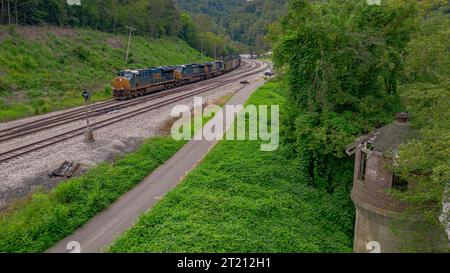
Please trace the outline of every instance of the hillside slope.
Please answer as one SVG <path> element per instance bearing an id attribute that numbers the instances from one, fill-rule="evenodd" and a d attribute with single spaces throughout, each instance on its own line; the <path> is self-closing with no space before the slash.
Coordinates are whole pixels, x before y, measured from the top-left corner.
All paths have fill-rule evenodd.
<path id="1" fill-rule="evenodd" d="M 128 37 L 124 35 L 115 35 L 89 30 L 48 27 L 26 27 L 8 28 L 0 25 L 0 121 L 10 120 L 80 105 L 82 102 L 81 91 L 86 88 L 93 91 L 93 101 L 106 99 L 111 97 L 110 82 L 119 70 L 127 68 L 140 68 L 163 65 L 172 65 L 198 61 L 200 57 L 200 53 L 179 39 L 152 39 L 136 36 L 132 40 L 129 64 L 125 65 L 124 60 Z"/>

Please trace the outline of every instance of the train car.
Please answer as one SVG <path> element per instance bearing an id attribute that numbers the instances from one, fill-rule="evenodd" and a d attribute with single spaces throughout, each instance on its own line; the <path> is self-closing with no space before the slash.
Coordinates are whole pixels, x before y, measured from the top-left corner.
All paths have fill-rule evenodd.
<path id="1" fill-rule="evenodd" d="M 225 72 L 228 72 L 235 69 L 239 66 L 240 66 L 241 62 L 241 57 L 239 56 L 235 57 L 232 57 L 228 59 L 224 62 L 225 70 Z"/>
<path id="2" fill-rule="evenodd" d="M 193 76 L 193 68 L 192 64 L 187 64 L 189 65 L 181 65 L 175 66 L 175 75 L 176 85 L 178 86 L 190 83 Z"/>
<path id="3" fill-rule="evenodd" d="M 193 77 L 192 81 L 195 82 L 207 79 L 208 77 L 208 67 L 207 65 L 203 63 L 204 64 L 193 64 L 194 74 L 193 72 Z"/>
<path id="4" fill-rule="evenodd" d="M 228 72 L 232 70 L 231 60 L 229 59 L 227 60 L 225 60 L 224 64 L 224 68 L 225 72 Z"/>
<path id="5" fill-rule="evenodd" d="M 119 73 L 119 76 L 114 79 L 113 84 L 113 96 L 117 99 L 126 99 L 139 96 L 169 88 L 175 87 L 175 67 L 157 67 L 155 68 L 137 70 L 126 70 Z"/>
<path id="6" fill-rule="evenodd" d="M 224 66 L 224 62 L 222 61 L 218 61 L 215 63 L 217 63 L 219 75 L 221 75 L 225 73 Z"/>
<path id="7" fill-rule="evenodd" d="M 114 98 L 119 99 L 125 99 L 130 97 L 132 92 L 132 90 L 136 90 L 138 85 L 138 80 L 140 71 L 138 70 L 126 70 L 119 72 L 119 76 L 114 79 L 112 84 L 113 86 L 113 94 Z"/>
<path id="8" fill-rule="evenodd" d="M 176 68 L 172 66 L 164 66 L 162 67 L 158 67 L 159 71 L 160 69 L 161 76 L 161 80 L 160 84 L 164 84 L 165 86 L 165 88 L 170 88 L 175 87 L 175 74 Z"/>
<path id="9" fill-rule="evenodd" d="M 151 93 L 207 79 L 218 76 L 237 68 L 241 63 L 240 57 L 233 57 L 223 61 L 217 61 L 200 64 L 191 64 L 175 66 L 165 66 L 136 70 L 126 70 L 119 72 L 118 76 L 114 79 L 112 84 L 113 88 L 113 94 L 114 98 L 120 100 L 140 96 Z"/>
<path id="10" fill-rule="evenodd" d="M 221 61 L 214 61 L 216 62 L 211 62 L 207 63 L 208 67 L 208 70 L 210 77 L 216 77 L 222 74 L 223 74 L 224 70 L 223 69 L 223 62 Z"/>

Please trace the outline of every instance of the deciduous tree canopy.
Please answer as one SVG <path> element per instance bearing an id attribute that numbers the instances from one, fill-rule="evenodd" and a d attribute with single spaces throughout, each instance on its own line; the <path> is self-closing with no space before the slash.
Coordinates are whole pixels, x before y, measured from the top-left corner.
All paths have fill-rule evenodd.
<path id="1" fill-rule="evenodd" d="M 81 1 L 81 5 L 69 5 L 66 0 L 0 0 L 0 24 L 17 25 L 21 24 L 36 25 L 50 24 L 60 26 L 91 28 L 97 30 L 115 33 L 128 32 L 127 25 L 136 28 L 136 33 L 156 38 L 165 37 L 180 37 L 199 50 L 203 47 L 205 53 L 211 56 L 223 56 L 234 53 L 229 45 L 230 39 L 224 35 L 219 35 L 202 31 L 188 13 L 181 13 L 174 0 L 103 0 Z M 209 25 L 213 22 L 208 18 L 204 25 Z"/>
<path id="2" fill-rule="evenodd" d="M 231 40 L 244 44 L 243 48 L 250 46 L 253 51 L 260 52 L 264 52 L 270 48 L 264 37 L 267 33 L 267 25 L 275 21 L 286 13 L 288 0 L 255 0 L 251 1 L 239 0 L 178 0 L 182 9 L 190 13 L 201 26 L 208 27 L 207 31 L 229 36 Z M 204 20 L 213 21 L 213 24 L 203 25 Z"/>
<path id="3" fill-rule="evenodd" d="M 88 27 L 99 30 L 111 32 L 121 32 L 126 31 L 126 26 L 131 25 L 135 27 L 139 33 L 147 34 L 153 37 L 170 36 L 175 36 L 179 33 L 181 26 L 180 16 L 173 0 L 139 0 L 135 1 L 125 0 L 109 0 L 81 1 L 81 5 L 68 5 L 66 0 L 2 0 L 0 5 L 1 11 L 1 15 L 0 22 L 4 24 L 31 24 L 35 25 L 44 24 L 50 24 L 62 26 L 73 26 Z"/>
<path id="4" fill-rule="evenodd" d="M 299 166 L 310 179 L 312 185 L 332 191 L 344 187 L 350 188 L 353 174 L 353 160 L 344 155 L 344 147 L 360 135 L 391 122 L 395 112 L 406 111 L 410 113 L 413 125 L 420 129 L 422 137 L 402 146 L 392 170 L 408 181 L 413 181 L 415 186 L 405 193 L 393 191 L 393 194 L 410 205 L 404 215 L 405 219 L 414 221 L 413 226 L 408 220 L 408 235 L 402 231 L 401 237 L 405 240 L 404 250 L 414 251 L 418 249 L 432 251 L 442 250 L 443 223 L 448 225 L 449 214 L 442 215 L 442 203 L 449 202 L 448 190 L 450 178 L 449 159 L 449 116 L 450 91 L 449 77 L 450 57 L 448 45 L 449 29 L 449 5 L 443 1 L 426 1 L 398 0 L 385 1 L 380 5 L 368 5 L 366 1 L 352 0 L 334 0 L 313 3 L 305 0 L 291 0 L 288 16 L 271 26 L 270 38 L 273 42 L 275 62 L 289 89 L 290 114 L 284 122 L 284 136 L 290 147 L 288 155 L 298 158 Z"/>

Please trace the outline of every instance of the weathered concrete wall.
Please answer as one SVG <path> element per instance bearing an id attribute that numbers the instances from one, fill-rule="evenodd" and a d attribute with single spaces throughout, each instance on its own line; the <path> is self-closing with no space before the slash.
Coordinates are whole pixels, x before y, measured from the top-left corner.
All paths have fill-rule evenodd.
<path id="1" fill-rule="evenodd" d="M 399 252 L 398 247 L 397 238 L 392 233 L 389 227 L 389 223 L 391 218 L 374 212 L 355 203 L 356 211 L 355 233 L 354 246 L 354 252 L 359 253 L 368 253 L 373 251 L 370 247 L 368 250 L 369 242 L 378 242 L 380 249 L 379 248 L 380 253 L 394 253 Z"/>

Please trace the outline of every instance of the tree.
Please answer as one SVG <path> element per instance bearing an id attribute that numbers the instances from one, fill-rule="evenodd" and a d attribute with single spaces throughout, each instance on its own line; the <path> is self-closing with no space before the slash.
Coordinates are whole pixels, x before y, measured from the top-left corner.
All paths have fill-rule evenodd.
<path id="1" fill-rule="evenodd" d="M 422 1 L 421 6 L 421 15 L 417 30 L 412 37 L 406 49 L 405 67 L 400 88 L 400 96 L 411 117 L 412 124 L 421 131 L 420 138 L 401 146 L 396 163 L 391 167 L 396 174 L 412 183 L 407 192 L 393 192 L 393 195 L 408 204 L 408 208 L 402 215 L 401 221 L 396 222 L 393 226 L 394 230 L 402 230 L 402 247 L 404 251 L 414 251 L 418 249 L 431 252 L 444 251 L 450 251 L 444 228 L 450 229 L 450 213 L 443 213 L 443 204 L 450 204 L 450 137 L 448 133 L 450 129 L 450 81 L 449 77 L 450 57 L 448 50 L 448 41 L 450 25 L 450 17 L 448 13 L 448 4 L 442 1 Z M 408 228 L 404 227 L 404 223 L 408 223 Z"/>
<path id="2" fill-rule="evenodd" d="M 196 25 L 192 18 L 188 13 L 184 12 L 182 13 L 181 14 L 181 24 L 180 37 L 190 45 L 193 46 L 197 45 L 199 40 L 198 30 Z"/>
<path id="3" fill-rule="evenodd" d="M 228 36 L 234 41 L 234 46 L 246 44 L 247 48 L 241 50 L 248 50 L 248 46 L 255 47 L 258 51 L 263 52 L 269 50 L 269 44 L 259 37 L 265 36 L 267 33 L 266 25 L 275 21 L 281 16 L 285 14 L 288 0 L 262 0 L 254 1 L 232 0 L 220 0 L 216 1 L 202 0 L 178 0 L 182 8 L 192 14 L 201 32 L 211 32 L 217 35 Z"/>
<path id="4" fill-rule="evenodd" d="M 286 78 L 289 88 L 290 113 L 285 121 L 284 135 L 286 140 L 290 144 L 292 153 L 299 158 L 300 167 L 309 178 L 313 185 L 332 191 L 341 184 L 349 185 L 352 180 L 352 160 L 344 155 L 345 146 L 353 141 L 355 137 L 391 121 L 395 112 L 401 109 L 396 88 L 402 63 L 402 53 L 414 28 L 415 5 L 413 1 L 407 1 L 400 5 L 394 1 L 380 6 L 370 6 L 364 1 L 342 1 L 336 0 L 317 3 L 301 0 L 292 0 L 287 16 L 280 21 L 281 28 L 271 28 L 281 32 L 281 36 L 273 35 L 275 63 L 277 67 L 286 69 Z"/>
<path id="5" fill-rule="evenodd" d="M 4 23 L 5 11 L 5 0 L 0 0 L 1 11 L 0 14 L 0 24 L 3 24 Z"/>
<path id="6" fill-rule="evenodd" d="M 200 15 L 195 19 L 186 13 L 180 13 L 174 0 L 103 0 L 83 1 L 81 6 L 69 5 L 64 0 L 0 0 L 0 24 L 26 24 L 33 25 L 50 24 L 59 26 L 82 27 L 88 27 L 93 29 L 115 33 L 119 32 L 126 33 L 128 25 L 137 29 L 138 34 L 156 38 L 165 37 L 180 37 L 192 46 L 201 47 L 200 36 L 209 36 L 205 41 L 209 47 L 207 51 L 210 56 L 219 55 L 229 50 L 230 46 L 225 46 L 221 44 L 224 40 L 225 35 L 219 34 L 217 26 L 208 16 Z M 215 33 L 213 39 L 207 32 Z M 215 45 L 213 50 L 209 42 Z"/>

